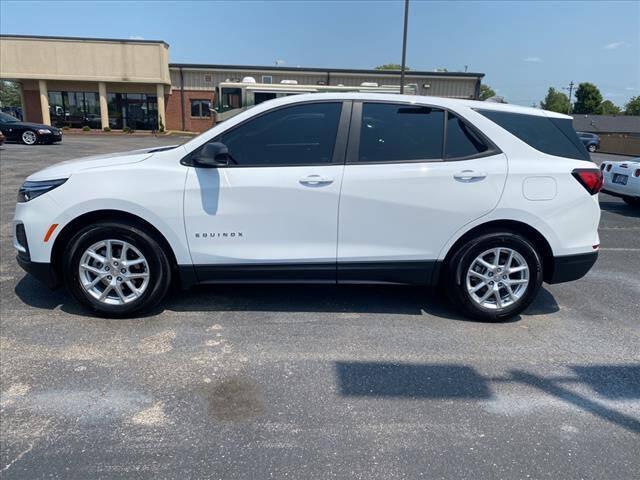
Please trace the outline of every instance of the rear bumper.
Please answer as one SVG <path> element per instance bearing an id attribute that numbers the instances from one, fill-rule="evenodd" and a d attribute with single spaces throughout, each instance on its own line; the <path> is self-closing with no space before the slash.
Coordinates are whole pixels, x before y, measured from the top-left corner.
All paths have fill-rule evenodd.
<path id="1" fill-rule="evenodd" d="M 631 194 L 628 194 L 617 192 L 610 190 L 606 189 L 602 189 L 601 192 L 609 195 L 621 198 L 625 197 L 636 198 L 640 198 L 640 196 Z"/>
<path id="2" fill-rule="evenodd" d="M 580 279 L 586 275 L 595 263 L 598 257 L 598 251 L 588 253 L 554 257 L 554 261 L 553 270 L 549 278 L 544 279 L 551 284 L 567 282 Z"/>
<path id="3" fill-rule="evenodd" d="M 51 289 L 57 288 L 60 284 L 58 276 L 50 263 L 33 262 L 21 255 L 17 255 L 16 259 L 21 268 Z"/>

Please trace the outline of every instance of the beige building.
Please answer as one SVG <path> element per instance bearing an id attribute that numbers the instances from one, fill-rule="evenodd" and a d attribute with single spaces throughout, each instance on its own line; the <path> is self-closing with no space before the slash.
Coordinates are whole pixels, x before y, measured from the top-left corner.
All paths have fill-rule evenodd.
<path id="1" fill-rule="evenodd" d="M 296 81 L 301 85 L 359 86 L 364 82 L 399 86 L 401 72 L 373 70 L 169 63 L 169 45 L 163 41 L 0 35 L 0 78 L 17 81 L 21 86 L 23 115 L 26 120 L 59 126 L 145 130 L 159 129 L 202 131 L 214 125 L 211 110 L 224 93 L 220 91 L 220 83 L 239 81 L 248 76 L 264 84 Z M 478 98 L 482 73 L 408 71 L 404 83 L 416 86 L 417 94 L 461 98 Z"/>
<path id="2" fill-rule="evenodd" d="M 23 110 L 26 120 L 50 124 L 54 123 L 81 126 L 88 124 L 93 128 L 122 128 L 134 122 L 144 127 L 156 126 L 160 121 L 166 126 L 165 107 L 165 96 L 170 93 L 170 77 L 168 63 L 168 44 L 161 41 L 74 38 L 3 35 L 0 39 L 0 78 L 17 81 L 21 84 Z"/>

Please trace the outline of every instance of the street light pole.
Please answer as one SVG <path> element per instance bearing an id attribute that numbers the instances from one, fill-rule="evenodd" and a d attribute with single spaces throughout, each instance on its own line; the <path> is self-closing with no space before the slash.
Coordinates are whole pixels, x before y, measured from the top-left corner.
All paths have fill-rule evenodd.
<path id="1" fill-rule="evenodd" d="M 404 19 L 403 45 L 402 50 L 401 78 L 400 81 L 400 94 L 404 94 L 404 81 L 406 62 L 406 46 L 407 38 L 408 18 L 409 0 L 405 0 Z"/>

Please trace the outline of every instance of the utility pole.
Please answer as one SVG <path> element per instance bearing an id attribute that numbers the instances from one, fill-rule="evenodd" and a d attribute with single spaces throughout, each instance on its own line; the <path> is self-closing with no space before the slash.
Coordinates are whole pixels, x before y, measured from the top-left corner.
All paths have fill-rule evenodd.
<path id="1" fill-rule="evenodd" d="M 406 46 L 407 38 L 408 18 L 409 0 L 405 0 L 404 19 L 403 45 L 402 50 L 401 78 L 400 79 L 400 94 L 404 94 L 404 81 L 406 62 Z"/>
<path id="2" fill-rule="evenodd" d="M 568 90 L 569 92 L 569 104 L 567 114 L 570 114 L 571 112 L 571 104 L 573 88 L 575 85 L 573 81 L 571 81 L 568 87 L 563 87 L 564 90 Z"/>

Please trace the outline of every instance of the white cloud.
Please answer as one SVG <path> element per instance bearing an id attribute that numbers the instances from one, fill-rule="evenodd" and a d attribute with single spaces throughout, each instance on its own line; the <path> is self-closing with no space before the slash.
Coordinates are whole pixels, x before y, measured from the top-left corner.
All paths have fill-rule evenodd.
<path id="1" fill-rule="evenodd" d="M 616 48 L 629 45 L 625 42 L 621 41 L 616 41 L 618 42 L 612 42 L 607 44 L 602 48 L 609 50 L 618 49 Z"/>
<path id="2" fill-rule="evenodd" d="M 132 35 L 128 37 L 130 38 L 128 39 L 133 40 L 144 40 L 144 38 L 145 37 Z"/>
<path id="3" fill-rule="evenodd" d="M 540 57 L 532 56 L 530 57 L 525 57 L 523 60 L 523 61 L 533 63 L 538 63 L 542 62 L 542 59 Z"/>
<path id="4" fill-rule="evenodd" d="M 639 89 L 636 87 L 625 87 L 625 90 L 628 91 L 635 91 Z"/>

